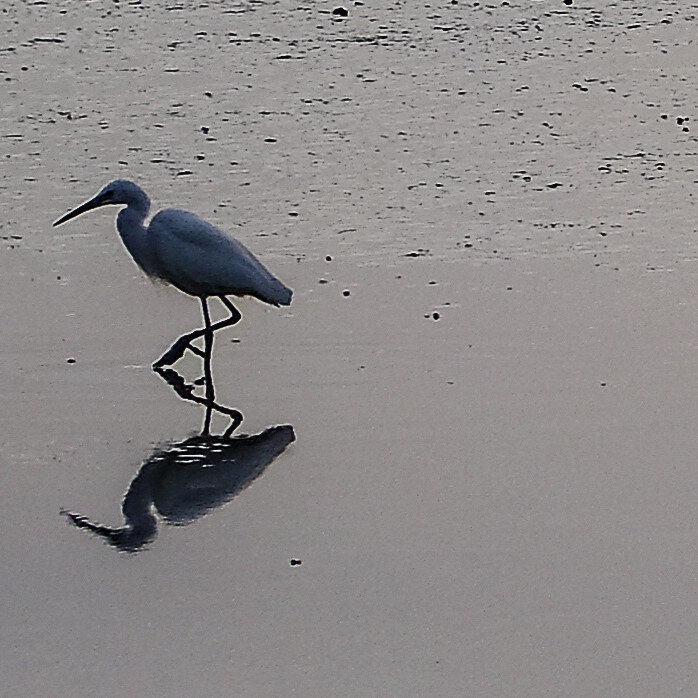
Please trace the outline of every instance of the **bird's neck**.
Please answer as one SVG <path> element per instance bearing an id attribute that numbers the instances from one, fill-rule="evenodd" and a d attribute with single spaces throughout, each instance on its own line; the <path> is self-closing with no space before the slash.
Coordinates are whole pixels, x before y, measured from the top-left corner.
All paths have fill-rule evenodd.
<path id="1" fill-rule="evenodd" d="M 143 223 L 148 212 L 148 206 L 138 206 L 131 204 L 117 214 L 117 229 L 124 244 L 136 263 L 149 275 L 154 275 L 156 271 L 153 267 L 153 263 L 150 245 L 146 228 Z"/>
<path id="2" fill-rule="evenodd" d="M 86 529 L 101 537 L 109 544 L 123 551 L 136 552 L 154 539 L 157 528 L 157 520 L 153 512 L 153 490 L 154 480 L 157 470 L 152 464 L 146 463 L 131 484 L 122 504 L 122 509 L 126 523 L 120 527 L 109 527 L 90 520 L 82 515 L 66 512 L 73 524 L 80 528 Z"/>
<path id="3" fill-rule="evenodd" d="M 133 231 L 134 234 L 140 234 L 145 230 L 144 225 L 144 221 L 148 213 L 148 208 L 141 208 L 130 204 L 120 211 L 117 216 L 117 228 L 122 237 L 127 236 Z"/>

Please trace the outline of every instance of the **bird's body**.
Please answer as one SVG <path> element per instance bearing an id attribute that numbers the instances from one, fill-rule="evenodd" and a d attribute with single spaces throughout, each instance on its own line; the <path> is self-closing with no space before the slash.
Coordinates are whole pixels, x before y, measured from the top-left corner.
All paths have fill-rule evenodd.
<path id="1" fill-rule="evenodd" d="M 155 215 L 148 226 L 143 225 L 150 209 L 150 199 L 138 185 L 127 180 L 116 180 L 105 187 L 94 198 L 62 217 L 53 225 L 57 225 L 93 208 L 110 204 L 127 205 L 117 215 L 117 228 L 122 240 L 136 263 L 146 274 L 169 283 L 186 293 L 199 297 L 232 295 L 253 297 L 276 306 L 290 304 L 292 292 L 269 272 L 244 245 L 196 215 L 179 209 L 165 209 Z"/>
<path id="2" fill-rule="evenodd" d="M 124 244 L 138 266 L 151 277 L 163 280 L 186 293 L 200 298 L 206 327 L 183 336 L 154 364 L 155 368 L 175 363 L 188 348 L 204 357 L 207 383 L 207 398 L 213 399 L 213 387 L 210 375 L 210 355 L 214 331 L 238 322 L 241 315 L 225 296 L 250 296 L 274 306 L 290 305 L 293 292 L 278 279 L 241 243 L 194 214 L 178 209 L 165 209 L 156 214 L 146 227 L 145 222 L 150 209 L 150 201 L 146 193 L 136 184 L 127 180 L 115 180 L 103 188 L 96 196 L 57 220 L 55 226 L 85 212 L 104 205 L 126 205 L 117 215 L 117 229 Z M 231 317 L 212 326 L 209 318 L 207 300 L 208 296 L 218 296 L 231 312 Z M 202 335 L 207 345 L 203 353 L 190 343 Z"/>
<path id="3" fill-rule="evenodd" d="M 292 292 L 269 272 L 245 246 L 194 214 L 178 209 L 164 209 L 154 216 L 147 230 L 154 269 L 153 275 L 170 283 L 186 293 L 196 296 L 224 295 L 251 296 L 261 301 L 277 306 L 290 304 Z"/>

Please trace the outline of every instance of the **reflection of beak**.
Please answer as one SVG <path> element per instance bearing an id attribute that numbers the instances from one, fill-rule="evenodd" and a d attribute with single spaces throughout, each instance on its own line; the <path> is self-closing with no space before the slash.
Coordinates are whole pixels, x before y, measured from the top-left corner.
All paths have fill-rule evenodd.
<path id="1" fill-rule="evenodd" d="M 59 225 L 81 214 L 98 207 L 108 204 L 110 202 L 104 200 L 100 193 L 92 199 L 82 204 L 73 210 L 67 213 L 53 223 L 54 227 Z"/>

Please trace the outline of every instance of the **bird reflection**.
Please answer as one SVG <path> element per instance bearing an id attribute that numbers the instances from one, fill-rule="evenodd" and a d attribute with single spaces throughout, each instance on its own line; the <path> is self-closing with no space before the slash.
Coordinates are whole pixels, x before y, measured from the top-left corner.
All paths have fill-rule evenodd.
<path id="1" fill-rule="evenodd" d="M 166 381 L 174 390 L 181 399 L 201 405 L 206 408 L 202 432 L 202 436 L 209 436 L 212 413 L 217 412 L 227 417 L 231 420 L 224 437 L 230 436 L 243 420 L 243 415 L 238 410 L 221 405 L 213 399 L 205 398 L 195 394 L 195 384 L 187 383 L 181 375 L 175 369 L 158 367 L 152 369 Z"/>
<path id="2" fill-rule="evenodd" d="M 75 526 L 86 529 L 101 537 L 110 545 L 122 551 L 136 553 L 154 540 L 157 529 L 156 511 L 167 524 L 179 526 L 187 525 L 228 502 L 259 477 L 296 437 L 291 425 L 269 427 L 257 435 L 232 437 L 228 432 L 221 436 L 203 434 L 158 449 L 146 460 L 129 487 L 122 504 L 125 525 L 115 528 L 100 525 L 77 513 L 61 511 Z"/>

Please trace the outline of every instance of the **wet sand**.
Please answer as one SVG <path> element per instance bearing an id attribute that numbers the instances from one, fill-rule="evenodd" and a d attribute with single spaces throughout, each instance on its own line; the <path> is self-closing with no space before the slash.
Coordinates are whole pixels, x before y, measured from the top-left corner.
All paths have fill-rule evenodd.
<path id="1" fill-rule="evenodd" d="M 690 7 L 673 2 L 631 11 L 626 3 L 414 6 L 377 9 L 351 5 L 346 20 L 333 19 L 332 5 L 230 4 L 92 7 L 66 1 L 55 7 L 11 4 L 3 52 L 7 98 L 0 128 L 5 149 L 0 341 L 4 381 L 0 498 L 4 519 L 1 679 L 7 695 L 636 695 L 688 694 L 695 683 L 696 318 L 694 128 Z M 242 300 L 243 322 L 216 338 L 214 373 L 219 399 L 245 414 L 237 435 L 289 424 L 296 437 L 258 471 L 242 469 L 225 494 L 208 480 L 179 483 L 168 469 L 152 488 L 135 488 L 156 458 L 198 431 L 203 413 L 177 397 L 149 366 L 180 333 L 201 324 L 196 301 L 143 279 L 120 243 L 108 209 L 51 230 L 50 222 L 118 175 L 140 181 L 158 208 L 175 205 L 195 211 L 237 235 L 296 291 L 289 310 Z M 123 526 L 122 499 L 129 488 L 153 497 L 156 532 L 138 553 L 121 552 L 67 523 L 62 507 L 113 528 Z M 198 362 L 189 357 L 177 367 L 189 381 L 199 376 Z"/>

